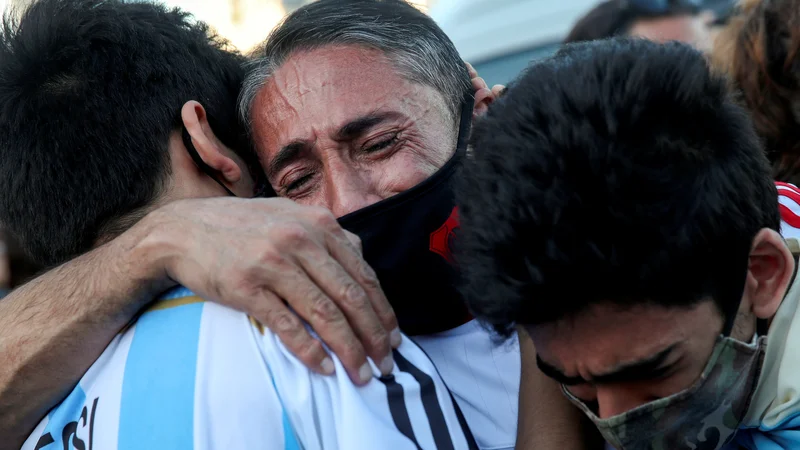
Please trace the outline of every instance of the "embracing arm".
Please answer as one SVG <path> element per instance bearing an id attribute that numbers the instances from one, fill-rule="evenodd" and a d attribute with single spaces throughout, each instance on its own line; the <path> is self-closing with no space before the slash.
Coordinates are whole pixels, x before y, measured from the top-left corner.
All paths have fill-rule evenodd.
<path id="1" fill-rule="evenodd" d="M 373 272 L 361 256 L 355 237 L 342 230 L 330 211 L 301 206 L 285 199 L 252 199 L 218 198 L 177 201 L 157 209 L 116 239 L 28 283 L 0 301 L 0 437 L 0 450 L 19 448 L 43 416 L 71 390 L 120 329 L 124 327 L 144 305 L 177 281 L 202 297 L 248 313 L 277 334 L 285 345 L 307 366 L 322 373 L 331 373 L 334 366 L 322 344 L 308 333 L 300 318 L 305 319 L 342 361 L 353 381 L 362 384 L 373 378 L 366 356 L 378 362 L 383 372 L 392 370 L 391 347 L 400 345 L 396 319 Z"/>
<path id="2" fill-rule="evenodd" d="M 522 374 L 520 390 L 518 432 L 516 450 L 548 450 L 552 449 L 565 450 L 602 450 L 605 444 L 597 431 L 578 409 L 571 404 L 562 393 L 558 383 L 542 374 L 537 365 L 534 345 L 528 334 L 520 326 L 518 330 L 522 357 Z"/>
<path id="3" fill-rule="evenodd" d="M 133 318 L 137 311 L 159 292 L 171 286 L 158 259 L 166 255 L 170 247 L 149 245 L 152 228 L 144 221 L 119 238 L 49 272 L 19 288 L 0 301 L 0 437 L 0 450 L 19 448 L 44 415 L 70 391 L 122 327 Z"/>

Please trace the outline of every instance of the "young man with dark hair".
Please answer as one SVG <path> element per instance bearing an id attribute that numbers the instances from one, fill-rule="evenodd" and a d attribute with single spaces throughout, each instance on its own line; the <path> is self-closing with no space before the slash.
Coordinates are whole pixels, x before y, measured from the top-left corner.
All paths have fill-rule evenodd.
<path id="1" fill-rule="evenodd" d="M 0 145 L 5 190 L 16 194 L 0 199 L 1 220 L 39 260 L 56 265 L 111 239 L 131 226 L 144 213 L 165 202 L 196 197 L 251 196 L 259 189 L 260 171 L 237 117 L 236 102 L 244 74 L 241 56 L 227 51 L 202 22 L 193 22 L 187 14 L 158 4 L 102 0 L 37 0 L 25 12 L 18 23 L 7 23 L 0 38 Z M 476 445 L 457 406 L 429 358 L 409 339 L 403 339 L 390 359 L 368 366 L 364 387 L 353 385 L 338 357 L 330 356 L 327 376 L 314 373 L 288 351 L 277 335 L 244 313 L 205 301 L 183 287 L 170 289 L 110 341 L 108 346 L 64 401 L 46 416 L 24 444 L 22 449 L 73 448 L 265 448 L 413 449 L 418 448 L 475 449 Z M 272 199 L 290 209 L 289 200 Z"/>
<path id="2" fill-rule="evenodd" d="M 212 169 L 231 179 L 224 180 L 238 196 L 251 197 L 260 166 L 236 114 L 236 99 L 242 83 L 245 58 L 224 48 L 225 42 L 211 34 L 203 22 L 191 22 L 186 13 L 170 12 L 142 3 L 127 6 L 98 4 L 93 13 L 88 13 L 89 3 L 77 1 L 48 1 L 35 4 L 17 26 L 7 22 L 2 37 L 4 46 L 0 51 L 3 81 L 0 93 L 0 145 L 3 161 L 0 170 L 0 190 L 20 194 L 0 196 L 3 223 L 35 260 L 45 265 L 54 265 L 70 259 L 119 234 L 157 206 L 173 199 L 224 195 L 229 188 L 214 183 L 202 189 L 174 192 L 183 186 L 170 177 L 182 169 L 173 165 L 168 149 L 182 139 L 182 129 L 194 140 L 198 131 L 214 128 L 216 149 L 221 149 L 220 168 L 211 160 Z M 147 28 L 134 22 L 138 14 L 165 26 L 157 33 L 151 32 L 142 40 L 135 33 L 144 33 Z M 202 105 L 185 105 L 188 99 L 202 100 Z M 234 169 L 233 164 L 250 170 Z M 73 24 L 80 18 L 81 27 Z"/>
<path id="3" fill-rule="evenodd" d="M 503 334 L 518 326 L 527 331 L 536 349 L 539 368 L 562 385 L 565 395 L 593 421 L 605 438 L 617 449 L 750 448 L 794 448 L 800 444 L 800 401 L 798 377 L 800 336 L 796 327 L 800 286 L 794 282 L 797 242 L 782 240 L 776 192 L 768 163 L 748 115 L 730 96 L 724 80 L 711 74 L 704 56 L 681 43 L 661 45 L 641 40 L 617 39 L 567 46 L 554 57 L 531 66 L 477 126 L 474 133 L 475 158 L 467 164 L 457 191 L 463 228 L 459 243 L 466 299 L 474 314 Z"/>
<path id="4" fill-rule="evenodd" d="M 269 180 L 280 195 L 294 199 L 223 199 L 177 200 L 153 210 L 115 238 L 46 273 L 0 302 L 0 433 L 12 447 L 66 394 L 132 318 L 165 290 L 180 283 L 203 298 L 250 314 L 278 337 L 287 350 L 317 373 L 341 375 L 345 370 L 356 385 L 375 386 L 375 364 L 385 376 L 395 371 L 392 348 L 406 348 L 399 327 L 421 335 L 416 340 L 434 359 L 482 448 L 509 449 L 515 447 L 517 411 L 524 421 L 519 434 L 531 436 L 533 445 L 580 448 L 559 430 L 574 430 L 567 422 L 581 418 L 551 382 L 529 363 L 523 371 L 528 401 L 517 406 L 520 381 L 520 353 L 517 345 L 499 345 L 470 317 L 453 283 L 457 273 L 449 262 L 449 242 L 458 225 L 450 180 L 465 153 L 470 121 L 490 104 L 493 92 L 472 82 L 451 42 L 431 19 L 404 0 L 319 0 L 294 13 L 278 29 L 246 77 L 242 106 Z M 241 194 L 241 171 L 229 163 L 221 141 L 209 135 L 212 125 L 192 102 L 175 104 L 189 133 L 183 136 L 179 120 L 169 137 L 171 182 L 157 190 L 161 204 L 186 192 L 194 196 Z M 135 50 L 141 45 L 122 38 L 138 39 L 145 31 L 117 32 L 134 24 L 80 30 L 100 34 L 96 38 L 62 39 L 57 34 L 75 31 L 71 19 L 43 17 L 40 22 L 61 20 L 59 27 L 20 27 L 29 36 L 45 36 L 41 44 L 49 55 L 69 57 L 74 45 L 93 51 L 110 43 L 126 44 Z M 1 80 L 17 84 L 36 68 L 33 45 L 10 45 L 0 64 Z M 196 66 L 189 53 L 169 41 L 147 49 L 164 63 Z M 91 229 L 75 248 L 84 250 L 108 240 L 119 228 Z M 438 446 L 443 434 L 430 435 L 416 415 L 410 418 L 421 448 L 435 438 Z M 105 84 L 90 76 L 94 92 L 106 93 L 128 75 L 124 73 Z M 81 114 L 78 102 L 56 111 L 74 126 Z M 33 114 L 25 122 L 8 115 L 9 124 L 29 130 L 43 119 Z M 98 166 L 73 164 L 72 184 L 85 179 L 79 170 L 95 170 Z M 135 85 L 136 95 L 161 94 L 148 83 Z M 84 177 L 94 183 L 128 183 L 136 180 L 95 177 Z M 34 182 L 10 171 L 15 187 Z M 168 74 L 153 72 L 153 83 L 170 82 Z M 93 134 L 80 126 L 59 131 Z M 59 154 L 49 154 L 51 166 L 57 167 Z M 126 214 L 111 208 L 108 220 Z M 142 103 L 123 98 L 118 107 Z M 151 311 L 136 323 L 137 329 L 153 315 Z M 363 238 L 363 255 L 353 233 Z M 43 85 L 66 78 L 52 75 Z M 130 51 L 131 58 L 143 57 L 144 52 Z M 134 80 L 151 78 L 135 71 Z M 49 183 L 50 192 L 58 192 L 58 184 Z M 181 187 L 200 182 L 201 189 Z M 305 377 L 289 377 L 294 385 Z M 49 143 L 52 136 L 35 135 Z"/>
<path id="5" fill-rule="evenodd" d="M 662 42 L 674 40 L 688 43 L 705 51 L 710 51 L 712 42 L 710 23 L 713 18 L 713 13 L 703 10 L 701 0 L 606 0 L 595 7 L 578 21 L 563 42 L 570 43 L 602 39 L 618 36 L 636 36 Z"/>

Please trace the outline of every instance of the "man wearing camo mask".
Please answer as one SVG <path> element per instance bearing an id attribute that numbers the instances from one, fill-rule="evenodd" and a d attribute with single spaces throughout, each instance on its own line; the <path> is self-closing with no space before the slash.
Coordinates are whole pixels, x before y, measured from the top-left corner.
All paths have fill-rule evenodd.
<path id="1" fill-rule="evenodd" d="M 565 395 L 592 420 L 606 440 L 618 450 L 729 449 L 800 448 L 800 296 L 800 282 L 794 283 L 798 241 L 782 239 L 776 189 L 764 153 L 747 115 L 728 94 L 724 80 L 711 74 L 703 56 L 687 46 L 618 39 L 568 46 L 551 59 L 534 65 L 516 81 L 473 131 L 474 157 L 466 164 L 457 192 L 462 229 L 458 244 L 466 298 L 473 314 L 505 334 L 517 326 L 526 331 L 537 351 L 539 369 L 562 384 Z"/>

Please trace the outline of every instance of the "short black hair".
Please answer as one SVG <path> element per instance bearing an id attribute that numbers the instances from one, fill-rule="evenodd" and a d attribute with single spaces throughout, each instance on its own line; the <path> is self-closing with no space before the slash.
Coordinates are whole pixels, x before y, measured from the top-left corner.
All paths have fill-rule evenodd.
<path id="1" fill-rule="evenodd" d="M 171 132 L 182 129 L 180 111 L 185 101 L 198 100 L 207 110 L 210 123 L 222 142 L 251 162 L 254 158 L 235 108 L 244 73 L 244 57 L 227 50 L 227 43 L 214 35 L 204 23 L 192 20 L 190 14 L 155 3 L 114 0 L 38 0 L 28 7 L 18 20 L 6 15 L 0 37 L 0 156 L 0 220 L 37 261 L 47 265 L 58 264 L 90 249 L 102 237 L 120 232 L 140 217 L 162 193 L 171 170 L 168 148 Z"/>
<path id="2" fill-rule="evenodd" d="M 400 74 L 411 81 L 431 87 L 441 94 L 451 112 L 453 121 L 457 125 L 465 96 L 473 92 L 466 66 L 453 43 L 433 19 L 404 0 L 319 0 L 304 6 L 286 17 L 257 51 L 253 52 L 251 65 L 242 94 L 240 109 L 244 120 L 249 121 L 253 100 L 272 74 L 294 53 L 332 45 L 349 45 L 366 47 L 381 51 L 394 65 Z"/>
<path id="3" fill-rule="evenodd" d="M 599 4 L 578 20 L 566 37 L 563 43 L 572 43 L 603 39 L 627 34 L 636 22 L 642 20 L 651 20 L 665 17 L 695 15 L 699 13 L 701 9 L 691 2 L 681 1 L 663 0 L 666 4 L 664 9 L 658 12 L 648 11 L 640 7 L 630 0 L 608 0 Z"/>
<path id="4" fill-rule="evenodd" d="M 730 96 L 724 79 L 711 74 L 703 54 L 682 43 L 660 44 L 638 39 L 619 38 L 567 46 L 553 57 L 531 66 L 475 127 L 473 141 L 474 155 L 465 165 L 457 183 L 456 196 L 460 208 L 461 230 L 457 246 L 465 299 L 474 315 L 506 334 L 514 324 L 538 324 L 556 321 L 583 311 L 593 303 L 610 302 L 624 306 L 648 302 L 668 306 L 689 306 L 710 297 L 725 316 L 738 305 L 743 291 L 750 249 L 755 235 L 764 228 L 780 229 L 777 195 L 767 161 L 748 115 Z"/>

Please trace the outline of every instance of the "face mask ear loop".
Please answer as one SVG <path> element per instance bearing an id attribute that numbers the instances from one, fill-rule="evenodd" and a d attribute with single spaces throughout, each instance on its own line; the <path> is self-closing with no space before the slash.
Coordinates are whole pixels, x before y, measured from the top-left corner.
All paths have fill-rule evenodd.
<path id="1" fill-rule="evenodd" d="M 740 268 L 740 277 L 736 278 L 741 281 L 739 281 L 738 285 L 729 290 L 726 290 L 717 294 L 724 298 L 728 296 L 736 301 L 731 303 L 731 308 L 727 311 L 724 312 L 725 316 L 725 324 L 723 328 L 722 335 L 724 337 L 730 337 L 733 328 L 738 314 L 745 288 L 746 280 L 749 268 L 749 250 L 748 252 L 748 257 L 743 259 L 743 262 Z M 724 279 L 724 277 L 716 276 L 718 280 Z"/>

